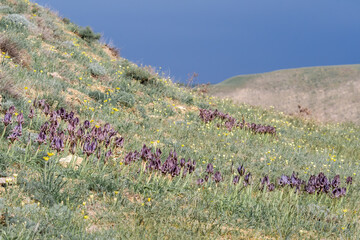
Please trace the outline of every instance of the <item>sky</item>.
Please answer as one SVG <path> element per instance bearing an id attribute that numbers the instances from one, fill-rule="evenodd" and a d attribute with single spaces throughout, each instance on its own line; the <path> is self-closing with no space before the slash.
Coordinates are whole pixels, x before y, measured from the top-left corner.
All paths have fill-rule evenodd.
<path id="1" fill-rule="evenodd" d="M 360 64 L 360 0 L 354 0 L 180 0 L 46 0 L 34 0 L 39 4 L 48 7 L 81 26 L 91 26 L 95 32 L 101 32 L 105 42 L 111 43 L 120 49 L 120 55 L 138 64 L 160 67 L 177 82 L 186 82 L 192 72 L 198 73 L 197 83 L 218 83 L 232 76 L 243 74 L 260 73 L 282 69 L 325 65 Z"/>

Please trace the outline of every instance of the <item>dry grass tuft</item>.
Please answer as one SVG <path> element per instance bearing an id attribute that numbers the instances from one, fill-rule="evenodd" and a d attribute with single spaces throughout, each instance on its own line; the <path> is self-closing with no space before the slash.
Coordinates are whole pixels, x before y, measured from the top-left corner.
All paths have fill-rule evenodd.
<path id="1" fill-rule="evenodd" d="M 14 62 L 21 65 L 25 67 L 29 67 L 30 66 L 31 58 L 29 54 L 28 54 L 26 50 L 22 49 L 13 41 L 9 38 L 5 36 L 0 36 L 0 48 L 1 52 L 5 52 L 6 53 L 12 58 Z"/>
<path id="2" fill-rule="evenodd" d="M 115 47 L 110 44 L 105 44 L 105 47 L 107 47 L 111 55 L 115 58 L 119 58 L 120 56 L 120 51 L 119 49 Z"/>
<path id="3" fill-rule="evenodd" d="M 39 34 L 44 41 L 52 41 L 54 38 L 54 31 L 49 28 L 46 24 L 45 20 L 42 18 L 36 18 L 39 32 Z"/>
<path id="4" fill-rule="evenodd" d="M 3 73 L 0 73 L 0 94 L 3 95 L 5 94 L 6 95 L 13 98 L 20 98 L 21 95 L 19 90 L 15 85 L 13 80 L 9 77 Z"/>

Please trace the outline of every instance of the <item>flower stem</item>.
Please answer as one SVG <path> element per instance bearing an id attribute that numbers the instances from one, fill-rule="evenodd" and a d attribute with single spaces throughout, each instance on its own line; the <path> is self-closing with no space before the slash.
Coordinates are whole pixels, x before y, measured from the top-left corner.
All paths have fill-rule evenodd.
<path id="1" fill-rule="evenodd" d="M 2 134 L 1 139 L 3 138 L 6 132 L 7 126 L 5 126 L 5 127 Z"/>

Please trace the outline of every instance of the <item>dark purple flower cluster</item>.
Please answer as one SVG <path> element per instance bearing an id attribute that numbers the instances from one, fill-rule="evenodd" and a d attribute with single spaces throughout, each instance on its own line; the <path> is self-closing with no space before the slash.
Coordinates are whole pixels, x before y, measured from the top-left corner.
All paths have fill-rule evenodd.
<path id="1" fill-rule="evenodd" d="M 172 177 L 179 176 L 182 171 L 184 177 L 187 173 L 191 174 L 195 170 L 196 164 L 195 160 L 193 161 L 190 159 L 187 161 L 183 158 L 179 160 L 176 151 L 170 151 L 168 156 L 166 160 L 162 164 L 161 159 L 162 152 L 160 149 L 156 149 L 153 153 L 151 148 L 149 148 L 144 144 L 140 152 L 136 151 L 128 153 L 125 157 L 124 162 L 125 165 L 128 165 L 141 159 L 142 161 L 146 162 L 146 171 L 159 171 L 164 174 L 168 174 L 172 176 Z"/>
<path id="2" fill-rule="evenodd" d="M 276 186 L 279 188 L 283 187 L 288 186 L 295 189 L 295 193 L 303 193 L 314 194 L 315 192 L 318 194 L 322 193 L 326 194 L 330 194 L 331 198 L 338 198 L 346 195 L 346 187 L 340 187 L 340 176 L 336 175 L 332 180 L 327 178 L 324 173 L 320 173 L 316 176 L 312 175 L 307 182 L 299 178 L 295 172 L 290 176 L 282 175 L 277 181 L 277 186 L 275 183 L 271 183 L 269 176 L 267 175 L 260 179 L 260 188 L 262 191 L 265 187 L 267 191 L 271 192 L 275 190 Z M 251 179 L 252 175 L 250 172 L 246 172 L 246 170 L 242 164 L 237 169 L 237 173 L 233 179 L 233 184 L 237 185 L 243 177 L 243 182 L 244 188 L 252 183 Z M 220 172 L 218 170 L 214 175 L 214 169 L 213 164 L 209 163 L 206 168 L 205 173 L 205 177 L 197 180 L 197 185 L 202 185 L 209 180 L 212 174 L 212 177 L 215 182 L 219 182 L 223 180 Z M 346 177 L 346 184 L 351 185 L 353 180 L 352 177 Z"/>
<path id="3" fill-rule="evenodd" d="M 12 123 L 12 114 L 8 112 L 6 112 L 6 113 L 3 120 L 1 121 L 4 123 L 5 127 Z"/>
<path id="4" fill-rule="evenodd" d="M 205 177 L 197 180 L 197 184 L 200 185 L 204 184 L 206 182 L 212 177 L 213 180 L 217 183 L 223 181 L 222 175 L 221 175 L 220 171 L 216 171 L 214 175 L 214 168 L 212 164 L 210 163 L 209 162 L 205 171 Z"/>
<path id="5" fill-rule="evenodd" d="M 11 106 L 6 112 L 3 120 L 2 121 L 6 127 L 12 124 L 12 119 L 13 115 L 16 115 L 16 123 L 17 123 L 11 131 L 11 133 L 8 137 L 8 138 L 11 142 L 12 143 L 19 139 L 20 136 L 22 136 L 22 125 L 24 122 L 24 120 L 23 113 L 16 114 L 15 112 L 16 110 L 14 106 Z"/>
<path id="6" fill-rule="evenodd" d="M 246 123 L 244 119 L 241 122 L 236 120 L 236 119 L 228 114 L 225 114 L 217 110 L 201 109 L 199 109 L 200 113 L 199 115 L 202 120 L 206 123 L 207 123 L 216 119 L 216 118 L 220 118 L 223 122 L 223 124 L 230 132 L 234 127 L 238 127 L 242 129 L 248 129 L 255 133 L 276 135 L 276 131 L 275 127 L 269 126 L 265 126 L 260 124 L 250 123 Z M 218 127 L 222 126 L 218 123 Z"/>
<path id="7" fill-rule="evenodd" d="M 317 194 L 323 193 L 326 194 L 330 193 L 331 197 L 336 198 L 343 196 L 345 196 L 346 192 L 346 187 L 340 187 L 340 176 L 336 175 L 332 180 L 327 177 L 324 173 L 320 172 L 317 176 L 312 174 L 307 182 L 297 177 L 297 174 L 294 173 L 290 176 L 282 175 L 278 180 L 278 185 L 281 187 L 288 185 L 293 188 L 295 188 L 295 192 L 302 192 L 310 194 L 318 193 Z M 352 184 L 352 177 L 348 177 L 346 180 L 346 184 Z"/>
<path id="8" fill-rule="evenodd" d="M 197 180 L 197 184 L 200 185 L 204 184 L 206 182 L 212 177 L 213 180 L 217 183 L 223 181 L 223 178 L 219 170 L 214 173 L 214 168 L 212 164 L 210 163 L 209 162 L 205 171 L 205 177 Z M 242 164 L 241 166 L 239 166 L 237 170 L 239 175 L 236 175 L 233 179 L 233 184 L 238 184 L 240 180 L 240 178 L 244 176 L 244 180 L 243 182 L 244 186 L 250 185 L 251 183 L 251 174 L 249 171 L 245 176 L 245 169 Z"/>
<path id="9" fill-rule="evenodd" d="M 12 117 L 15 112 L 15 107 L 13 106 L 11 106 L 6 112 L 3 120 L 2 121 L 5 126 L 6 127 L 12 123 Z"/>
<path id="10" fill-rule="evenodd" d="M 19 137 L 22 136 L 22 123 L 18 122 L 18 126 L 17 124 L 11 131 L 11 133 L 8 137 L 8 138 L 11 142 L 12 143 L 17 140 L 18 140 Z"/>
<path id="11" fill-rule="evenodd" d="M 52 149 L 60 152 L 64 150 L 66 144 L 69 146 L 69 151 L 74 155 L 77 148 L 82 148 L 84 154 L 89 156 L 95 153 L 99 159 L 100 158 L 102 148 L 108 149 L 105 155 L 106 161 L 112 154 L 111 149 L 122 147 L 124 143 L 124 139 L 121 137 L 114 137 L 119 133 L 111 127 L 109 123 L 104 124 L 104 126 L 92 126 L 89 120 L 86 120 L 81 124 L 79 119 L 73 111 L 67 112 L 63 107 L 55 111 L 51 111 L 50 106 L 43 100 L 34 101 L 34 106 L 43 111 L 46 116 L 48 116 L 48 121 L 42 124 L 36 141 L 39 145 L 46 144 L 48 140 Z M 66 128 L 61 130 L 60 126 L 61 121 L 66 124 Z M 31 108 L 29 115 L 34 116 L 34 112 Z"/>
<path id="12" fill-rule="evenodd" d="M 264 189 L 265 186 L 269 192 L 274 191 L 275 189 L 275 184 L 270 182 L 270 180 L 268 176 L 266 175 L 261 179 L 260 180 L 260 189 Z"/>
<path id="13" fill-rule="evenodd" d="M 246 170 L 243 165 L 240 165 L 237 169 L 237 171 L 239 175 L 236 175 L 233 180 L 233 184 L 235 185 L 239 183 L 240 177 L 244 176 L 245 175 L 243 183 L 244 186 L 247 186 L 251 184 L 251 174 L 250 172 L 246 173 Z"/>

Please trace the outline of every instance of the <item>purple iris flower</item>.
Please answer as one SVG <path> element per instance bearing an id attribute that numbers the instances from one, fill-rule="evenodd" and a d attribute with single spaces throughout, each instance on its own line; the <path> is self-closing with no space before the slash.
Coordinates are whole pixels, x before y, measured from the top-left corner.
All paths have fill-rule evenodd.
<path id="1" fill-rule="evenodd" d="M 180 161 L 180 166 L 183 167 L 185 166 L 185 162 L 186 162 L 185 158 L 181 158 Z"/>
<path id="2" fill-rule="evenodd" d="M 284 175 L 282 175 L 278 181 L 278 184 L 281 186 L 289 185 L 290 184 L 290 180 L 288 176 Z"/>
<path id="3" fill-rule="evenodd" d="M 245 175 L 244 180 L 244 186 L 246 186 L 250 184 L 251 177 L 251 173 L 249 172 Z"/>
<path id="4" fill-rule="evenodd" d="M 114 144 L 116 148 L 117 147 L 119 148 L 122 147 L 124 144 L 124 138 L 122 137 L 116 137 L 115 140 Z"/>
<path id="5" fill-rule="evenodd" d="M 84 133 L 85 132 L 83 128 L 79 128 L 76 133 L 76 137 L 79 139 L 83 137 Z"/>
<path id="6" fill-rule="evenodd" d="M 6 111 L 12 115 L 15 113 L 15 106 L 10 106 L 8 110 Z"/>
<path id="7" fill-rule="evenodd" d="M 236 175 L 233 180 L 233 184 L 235 185 L 238 184 L 239 180 L 240 180 L 240 176 Z"/>
<path id="8" fill-rule="evenodd" d="M 19 124 L 15 126 L 12 130 L 12 133 L 16 133 L 18 136 L 22 136 L 22 125 L 20 122 Z"/>
<path id="9" fill-rule="evenodd" d="M 57 112 L 57 113 L 61 118 L 63 121 L 66 117 L 66 110 L 64 108 L 60 108 Z"/>
<path id="10" fill-rule="evenodd" d="M 155 152 L 155 156 L 156 158 L 160 158 L 160 157 L 162 153 L 161 149 L 157 148 Z"/>
<path id="11" fill-rule="evenodd" d="M 353 180 L 354 179 L 350 176 L 346 178 L 346 184 L 350 184 L 351 185 Z"/>
<path id="12" fill-rule="evenodd" d="M 72 125 L 76 127 L 79 123 L 80 121 L 78 117 L 73 118 L 70 122 L 72 123 Z"/>
<path id="13" fill-rule="evenodd" d="M 214 170 L 213 166 L 210 162 L 207 166 L 206 173 L 210 174 L 211 176 L 213 174 Z"/>
<path id="14" fill-rule="evenodd" d="M 244 175 L 246 170 L 245 169 L 243 166 L 244 165 L 242 165 L 238 167 L 237 170 L 240 176 L 243 176 Z"/>
<path id="15" fill-rule="evenodd" d="M 16 120 L 19 124 L 23 124 L 24 122 L 24 120 L 23 113 L 19 113 L 17 116 L 17 120 Z"/>
<path id="16" fill-rule="evenodd" d="M 41 131 L 40 132 L 36 140 L 37 143 L 38 141 L 39 145 L 44 144 L 46 144 L 46 136 L 45 132 Z"/>
<path id="17" fill-rule="evenodd" d="M 91 140 L 86 140 L 83 147 L 83 152 L 88 156 L 89 156 L 94 153 L 97 147 L 97 142 L 96 140 L 92 142 L 89 141 Z"/>
<path id="18" fill-rule="evenodd" d="M 305 191 L 310 194 L 311 194 L 315 193 L 316 189 L 315 190 L 315 186 L 311 185 L 307 185 L 306 187 L 305 185 Z"/>
<path id="19" fill-rule="evenodd" d="M 69 123 L 67 127 L 67 130 L 70 135 L 73 134 L 74 134 L 75 128 L 72 124 Z"/>
<path id="20" fill-rule="evenodd" d="M 270 192 L 275 190 L 275 186 L 272 182 L 271 184 L 268 184 L 268 191 Z"/>
<path id="21" fill-rule="evenodd" d="M 214 174 L 213 178 L 216 183 L 220 182 L 221 180 L 222 182 L 222 177 L 220 172 L 218 171 Z"/>
<path id="22" fill-rule="evenodd" d="M 204 179 L 201 178 L 197 180 L 197 185 L 203 185 L 205 183 Z"/>
<path id="23" fill-rule="evenodd" d="M 37 103 L 37 107 L 42 107 L 43 108 L 44 107 L 46 102 L 45 103 L 45 99 L 42 99 L 36 102 L 36 100 L 34 103 Z"/>
<path id="24" fill-rule="evenodd" d="M 89 120 L 85 120 L 83 126 L 84 124 L 85 129 L 91 128 L 90 127 L 90 121 Z"/>
<path id="25" fill-rule="evenodd" d="M 34 119 L 33 118 L 35 115 L 34 109 L 32 108 L 31 107 L 28 115 L 29 120 L 30 119 Z"/>
<path id="26" fill-rule="evenodd" d="M 107 122 L 104 126 L 104 130 L 105 132 L 109 132 L 111 128 L 110 124 L 108 123 Z"/>
<path id="27" fill-rule="evenodd" d="M 346 188 L 335 188 L 332 192 L 332 197 L 337 198 L 341 198 L 339 197 L 345 196 L 346 192 Z"/>
<path id="28" fill-rule="evenodd" d="M 49 104 L 45 104 L 44 107 L 43 111 L 46 116 L 48 116 L 50 113 L 50 108 Z"/>
<path id="29" fill-rule="evenodd" d="M 270 183 L 270 182 L 269 178 L 266 174 L 263 179 L 261 181 L 261 185 L 269 185 Z"/>
<path id="30" fill-rule="evenodd" d="M 5 115 L 3 120 L 2 120 L 5 126 L 7 126 L 12 123 L 11 118 L 12 118 L 12 114 L 8 112 L 5 114 Z"/>
<path id="31" fill-rule="evenodd" d="M 18 140 L 19 135 L 20 136 L 18 132 L 14 132 L 12 133 L 8 136 L 8 140 L 9 138 L 11 142 L 12 143 L 17 140 Z"/>
<path id="32" fill-rule="evenodd" d="M 71 112 L 67 114 L 66 119 L 68 122 L 71 122 L 74 118 L 75 113 L 72 111 Z"/>
<path id="33" fill-rule="evenodd" d="M 110 149 L 107 153 L 106 151 L 105 157 L 108 158 L 112 155 L 112 151 Z"/>
<path id="34" fill-rule="evenodd" d="M 71 141 L 69 149 L 70 153 L 72 153 L 74 156 L 75 153 L 77 144 L 76 141 Z"/>
<path id="35" fill-rule="evenodd" d="M 337 188 L 340 184 L 340 176 L 338 175 L 337 174 L 331 182 L 331 186 L 334 188 Z"/>
<path id="36" fill-rule="evenodd" d="M 59 152 L 64 150 L 64 142 L 62 138 L 61 137 L 57 137 L 55 136 L 52 141 L 51 144 L 52 149 L 57 150 L 55 151 Z"/>
<path id="37" fill-rule="evenodd" d="M 206 182 L 208 181 L 209 177 L 207 174 L 204 179 Z"/>

